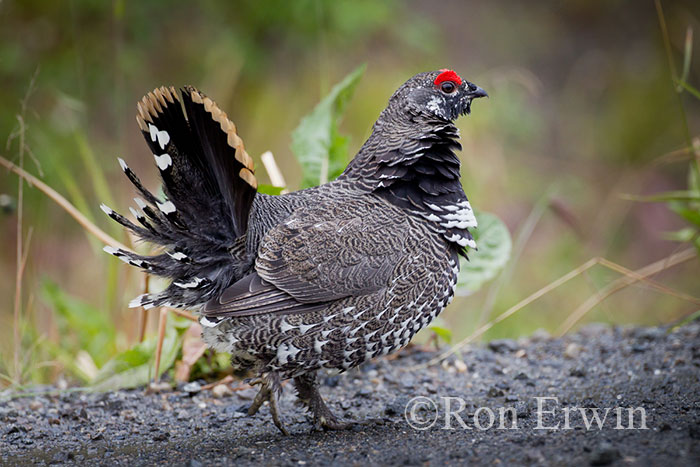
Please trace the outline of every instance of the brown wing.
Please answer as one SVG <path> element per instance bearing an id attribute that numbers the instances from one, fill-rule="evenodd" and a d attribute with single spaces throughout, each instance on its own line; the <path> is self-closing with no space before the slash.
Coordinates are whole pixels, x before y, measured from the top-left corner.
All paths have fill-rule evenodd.
<path id="1" fill-rule="evenodd" d="M 408 220 L 381 200 L 371 197 L 362 197 L 340 202 L 329 202 L 297 210 L 283 222 L 268 232 L 261 242 L 255 267 L 256 272 L 242 279 L 225 290 L 220 297 L 207 303 L 201 313 L 205 316 L 247 316 L 265 313 L 291 313 L 323 308 L 327 303 L 341 298 L 371 293 L 389 285 L 392 272 L 404 254 L 404 243 L 410 232 Z"/>

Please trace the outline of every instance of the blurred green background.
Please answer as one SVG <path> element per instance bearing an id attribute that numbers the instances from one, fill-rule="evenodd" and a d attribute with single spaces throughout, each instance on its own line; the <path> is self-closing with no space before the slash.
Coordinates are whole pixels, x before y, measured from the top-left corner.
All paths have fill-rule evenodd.
<path id="1" fill-rule="evenodd" d="M 216 100 L 238 127 L 262 183 L 269 183 L 259 155 L 272 150 L 291 188 L 299 187 L 302 173 L 290 150 L 291 132 L 331 87 L 363 62 L 368 65 L 340 129 L 351 137 L 350 152 L 358 150 L 393 91 L 414 73 L 448 67 L 488 90 L 491 99 L 475 102 L 472 115 L 457 121 L 462 134 L 462 180 L 473 207 L 499 215 L 516 239 L 530 216 L 532 234 L 515 244 L 509 274 L 474 295 L 457 298 L 441 318 L 456 340 L 470 334 L 477 326 L 591 258 L 598 255 L 635 270 L 684 248 L 665 235 L 688 225 L 664 204 L 635 202 L 623 197 L 686 189 L 690 156 L 684 149 L 700 131 L 700 100 L 675 91 L 654 1 L 423 1 L 311 0 L 287 1 L 192 1 L 8 0 L 0 1 L 0 153 L 10 160 L 18 161 L 18 114 L 31 83 L 34 87 L 25 102 L 25 167 L 65 196 L 112 236 L 126 242 L 125 234 L 98 210 L 101 201 L 123 212 L 134 196 L 115 159 L 120 155 L 153 188 L 158 174 L 135 123 L 135 102 L 155 86 L 193 84 Z M 21 331 L 26 380 L 48 381 L 64 373 L 76 351 L 90 342 L 90 357 L 99 365 L 137 340 L 137 314 L 125 306 L 140 290 L 141 275 L 101 252 L 101 245 L 39 191 L 24 187 L 24 236 L 31 234 L 22 288 Z M 486 338 L 527 335 L 540 327 L 554 332 L 577 306 L 620 275 L 598 267 L 551 293 L 490 330 Z M 0 211 L 0 373 L 11 373 L 17 233 L 17 176 L 1 169 L 0 191 L 11 204 Z M 697 310 L 699 305 L 636 285 L 618 293 L 593 310 L 583 321 L 652 325 L 673 322 Z M 680 74 L 688 27 L 700 34 L 700 3 L 689 1 L 663 1 L 672 58 Z M 700 296 L 700 269 L 697 259 L 654 276 L 655 280 L 696 297 Z M 93 325 L 109 331 L 103 342 L 79 333 L 59 304 L 101 316 Z M 687 82 L 700 84 L 700 58 L 695 51 L 688 67 Z"/>

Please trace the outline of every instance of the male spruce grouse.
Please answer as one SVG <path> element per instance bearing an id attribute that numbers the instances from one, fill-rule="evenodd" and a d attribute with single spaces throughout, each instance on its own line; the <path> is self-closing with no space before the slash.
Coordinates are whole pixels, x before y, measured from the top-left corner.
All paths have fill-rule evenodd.
<path id="1" fill-rule="evenodd" d="M 231 353 L 234 368 L 253 371 L 261 388 L 248 412 L 252 415 L 268 400 L 274 424 L 286 434 L 278 413 L 277 400 L 281 381 L 292 377 L 300 399 L 312 413 L 316 428 L 339 429 L 345 426 L 331 413 L 319 394 L 316 371 L 323 368 L 345 371 L 370 359 L 396 351 L 406 345 L 415 333 L 429 324 L 452 299 L 459 269 L 459 255 L 476 246 L 468 229 L 476 227 L 476 221 L 460 181 L 460 161 L 453 151 L 461 149 L 453 121 L 470 110 L 472 100 L 488 94 L 449 69 L 416 74 L 396 91 L 374 125 L 372 134 L 339 178 L 323 185 L 279 196 L 257 193 L 252 161 L 236 131 L 236 127 L 211 99 L 192 87 L 184 87 L 179 98 L 174 88 L 161 87 L 146 95 L 138 105 L 137 121 L 155 158 L 163 182 L 164 200 L 154 196 L 120 158 L 121 167 L 142 197 L 134 199 L 140 210 L 130 209 L 140 226 L 103 205 L 104 212 L 141 238 L 162 247 L 162 253 L 148 257 L 106 246 L 105 251 L 151 274 L 173 280 L 163 292 L 139 296 L 130 303 L 130 307 L 175 307 L 199 311 L 204 341 L 214 349 Z"/>

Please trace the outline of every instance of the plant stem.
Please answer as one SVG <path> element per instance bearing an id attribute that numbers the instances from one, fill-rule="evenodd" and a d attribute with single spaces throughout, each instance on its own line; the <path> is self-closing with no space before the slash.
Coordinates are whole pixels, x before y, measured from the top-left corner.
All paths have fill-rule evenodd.
<path id="1" fill-rule="evenodd" d="M 0 155 L 0 164 L 18 175 L 25 180 L 31 185 L 37 188 L 45 194 L 60 206 L 70 215 L 85 229 L 107 245 L 126 250 L 131 250 L 98 227 L 83 215 L 80 211 L 61 195 L 43 182 Z"/>
<path id="2" fill-rule="evenodd" d="M 18 182 L 17 224 L 16 227 L 16 278 L 13 317 L 14 363 L 15 380 L 19 382 L 21 376 L 20 363 L 21 342 L 20 329 L 20 317 L 22 296 L 23 252 L 23 189 L 24 181 L 20 178 Z M 25 129 L 24 120 L 22 115 L 17 115 L 17 119 L 19 123 L 19 168 L 22 170 L 24 159 Z"/>

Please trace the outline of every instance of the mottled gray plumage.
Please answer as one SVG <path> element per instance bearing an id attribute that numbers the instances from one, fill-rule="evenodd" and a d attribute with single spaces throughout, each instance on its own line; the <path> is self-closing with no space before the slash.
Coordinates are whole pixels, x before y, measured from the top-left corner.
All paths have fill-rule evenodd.
<path id="1" fill-rule="evenodd" d="M 200 311 L 204 339 L 212 348 L 231 353 L 234 368 L 254 371 L 262 388 L 249 412 L 253 413 L 268 399 L 275 424 L 284 431 L 277 412 L 276 395 L 281 380 L 293 378 L 300 397 L 313 412 L 317 426 L 336 429 L 342 426 L 323 403 L 315 381 L 315 371 L 322 368 L 345 370 L 405 346 L 415 333 L 433 320 L 452 299 L 459 269 L 458 255 L 475 246 L 468 229 L 477 225 L 459 179 L 458 132 L 451 121 L 470 111 L 471 100 L 487 93 L 448 70 L 417 74 L 397 90 L 375 124 L 371 136 L 338 179 L 318 187 L 279 196 L 256 194 L 251 162 L 233 126 L 215 104 L 193 88 L 183 90 L 184 115 L 174 90 L 162 88 L 146 96 L 139 107 L 139 122 L 162 174 L 167 200 L 161 201 L 148 192 L 123 162 L 122 167 L 147 201 L 140 203 L 141 211 L 134 211 L 141 227 L 107 208 L 105 212 L 143 238 L 165 247 L 163 254 L 148 258 L 120 250 L 107 251 L 151 273 L 174 279 L 164 292 L 142 296 L 132 302 L 133 306 L 172 306 Z"/>

